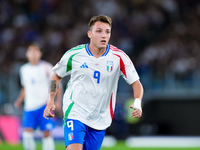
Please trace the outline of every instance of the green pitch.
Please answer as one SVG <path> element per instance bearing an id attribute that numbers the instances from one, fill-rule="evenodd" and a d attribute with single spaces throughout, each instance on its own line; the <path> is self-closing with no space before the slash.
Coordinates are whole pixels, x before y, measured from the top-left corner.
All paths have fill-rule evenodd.
<path id="1" fill-rule="evenodd" d="M 114 147 L 110 148 L 102 147 L 101 150 L 200 150 L 200 148 L 133 148 L 127 147 L 123 141 L 118 141 L 117 145 Z M 5 143 L 1 143 L 0 146 L 0 150 L 23 150 L 23 146 L 21 144 L 13 146 L 14 145 L 10 145 Z M 64 146 L 64 142 L 56 142 L 56 149 L 54 150 L 65 150 Z M 37 150 L 41 150 L 42 148 L 41 142 L 38 142 L 37 145 Z"/>

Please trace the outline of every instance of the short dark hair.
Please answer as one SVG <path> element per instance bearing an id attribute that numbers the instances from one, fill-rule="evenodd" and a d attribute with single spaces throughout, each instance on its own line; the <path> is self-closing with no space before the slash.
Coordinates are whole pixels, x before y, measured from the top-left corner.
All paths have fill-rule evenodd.
<path id="1" fill-rule="evenodd" d="M 43 54 L 43 50 L 41 44 L 40 44 L 37 42 L 30 42 L 27 47 L 27 50 L 30 46 L 34 46 L 38 47 L 38 48 Z"/>
<path id="2" fill-rule="evenodd" d="M 91 26 L 92 26 L 98 21 L 105 23 L 108 23 L 111 28 L 112 26 L 112 19 L 109 17 L 105 15 L 101 15 L 97 16 L 93 16 L 90 20 L 88 24 L 89 29 L 90 31 Z"/>

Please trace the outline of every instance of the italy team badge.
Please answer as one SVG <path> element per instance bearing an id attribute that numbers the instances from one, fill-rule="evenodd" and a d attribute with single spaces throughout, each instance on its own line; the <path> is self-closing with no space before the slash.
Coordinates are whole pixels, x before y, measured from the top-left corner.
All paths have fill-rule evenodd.
<path id="1" fill-rule="evenodd" d="M 68 134 L 68 138 L 70 141 L 73 140 L 73 132 L 71 132 Z"/>
<path id="2" fill-rule="evenodd" d="M 107 61 L 106 65 L 107 67 L 107 71 L 110 72 L 113 70 L 113 61 Z"/>

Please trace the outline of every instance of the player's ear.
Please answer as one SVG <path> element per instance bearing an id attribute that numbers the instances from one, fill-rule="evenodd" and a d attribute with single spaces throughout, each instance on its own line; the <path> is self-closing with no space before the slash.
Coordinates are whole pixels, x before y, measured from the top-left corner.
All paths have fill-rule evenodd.
<path id="1" fill-rule="evenodd" d="M 87 33 L 89 38 L 91 38 L 92 32 L 89 30 Z"/>

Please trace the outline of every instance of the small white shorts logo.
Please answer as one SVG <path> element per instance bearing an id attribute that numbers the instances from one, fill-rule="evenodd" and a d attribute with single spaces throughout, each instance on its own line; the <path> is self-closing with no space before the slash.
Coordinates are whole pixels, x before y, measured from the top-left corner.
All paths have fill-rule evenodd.
<path id="1" fill-rule="evenodd" d="M 49 129 L 53 129 L 53 125 L 49 123 L 47 124 L 46 125 L 46 129 L 51 130 Z"/>
<path id="2" fill-rule="evenodd" d="M 71 132 L 68 134 L 68 138 L 70 141 L 73 140 L 73 132 Z"/>

